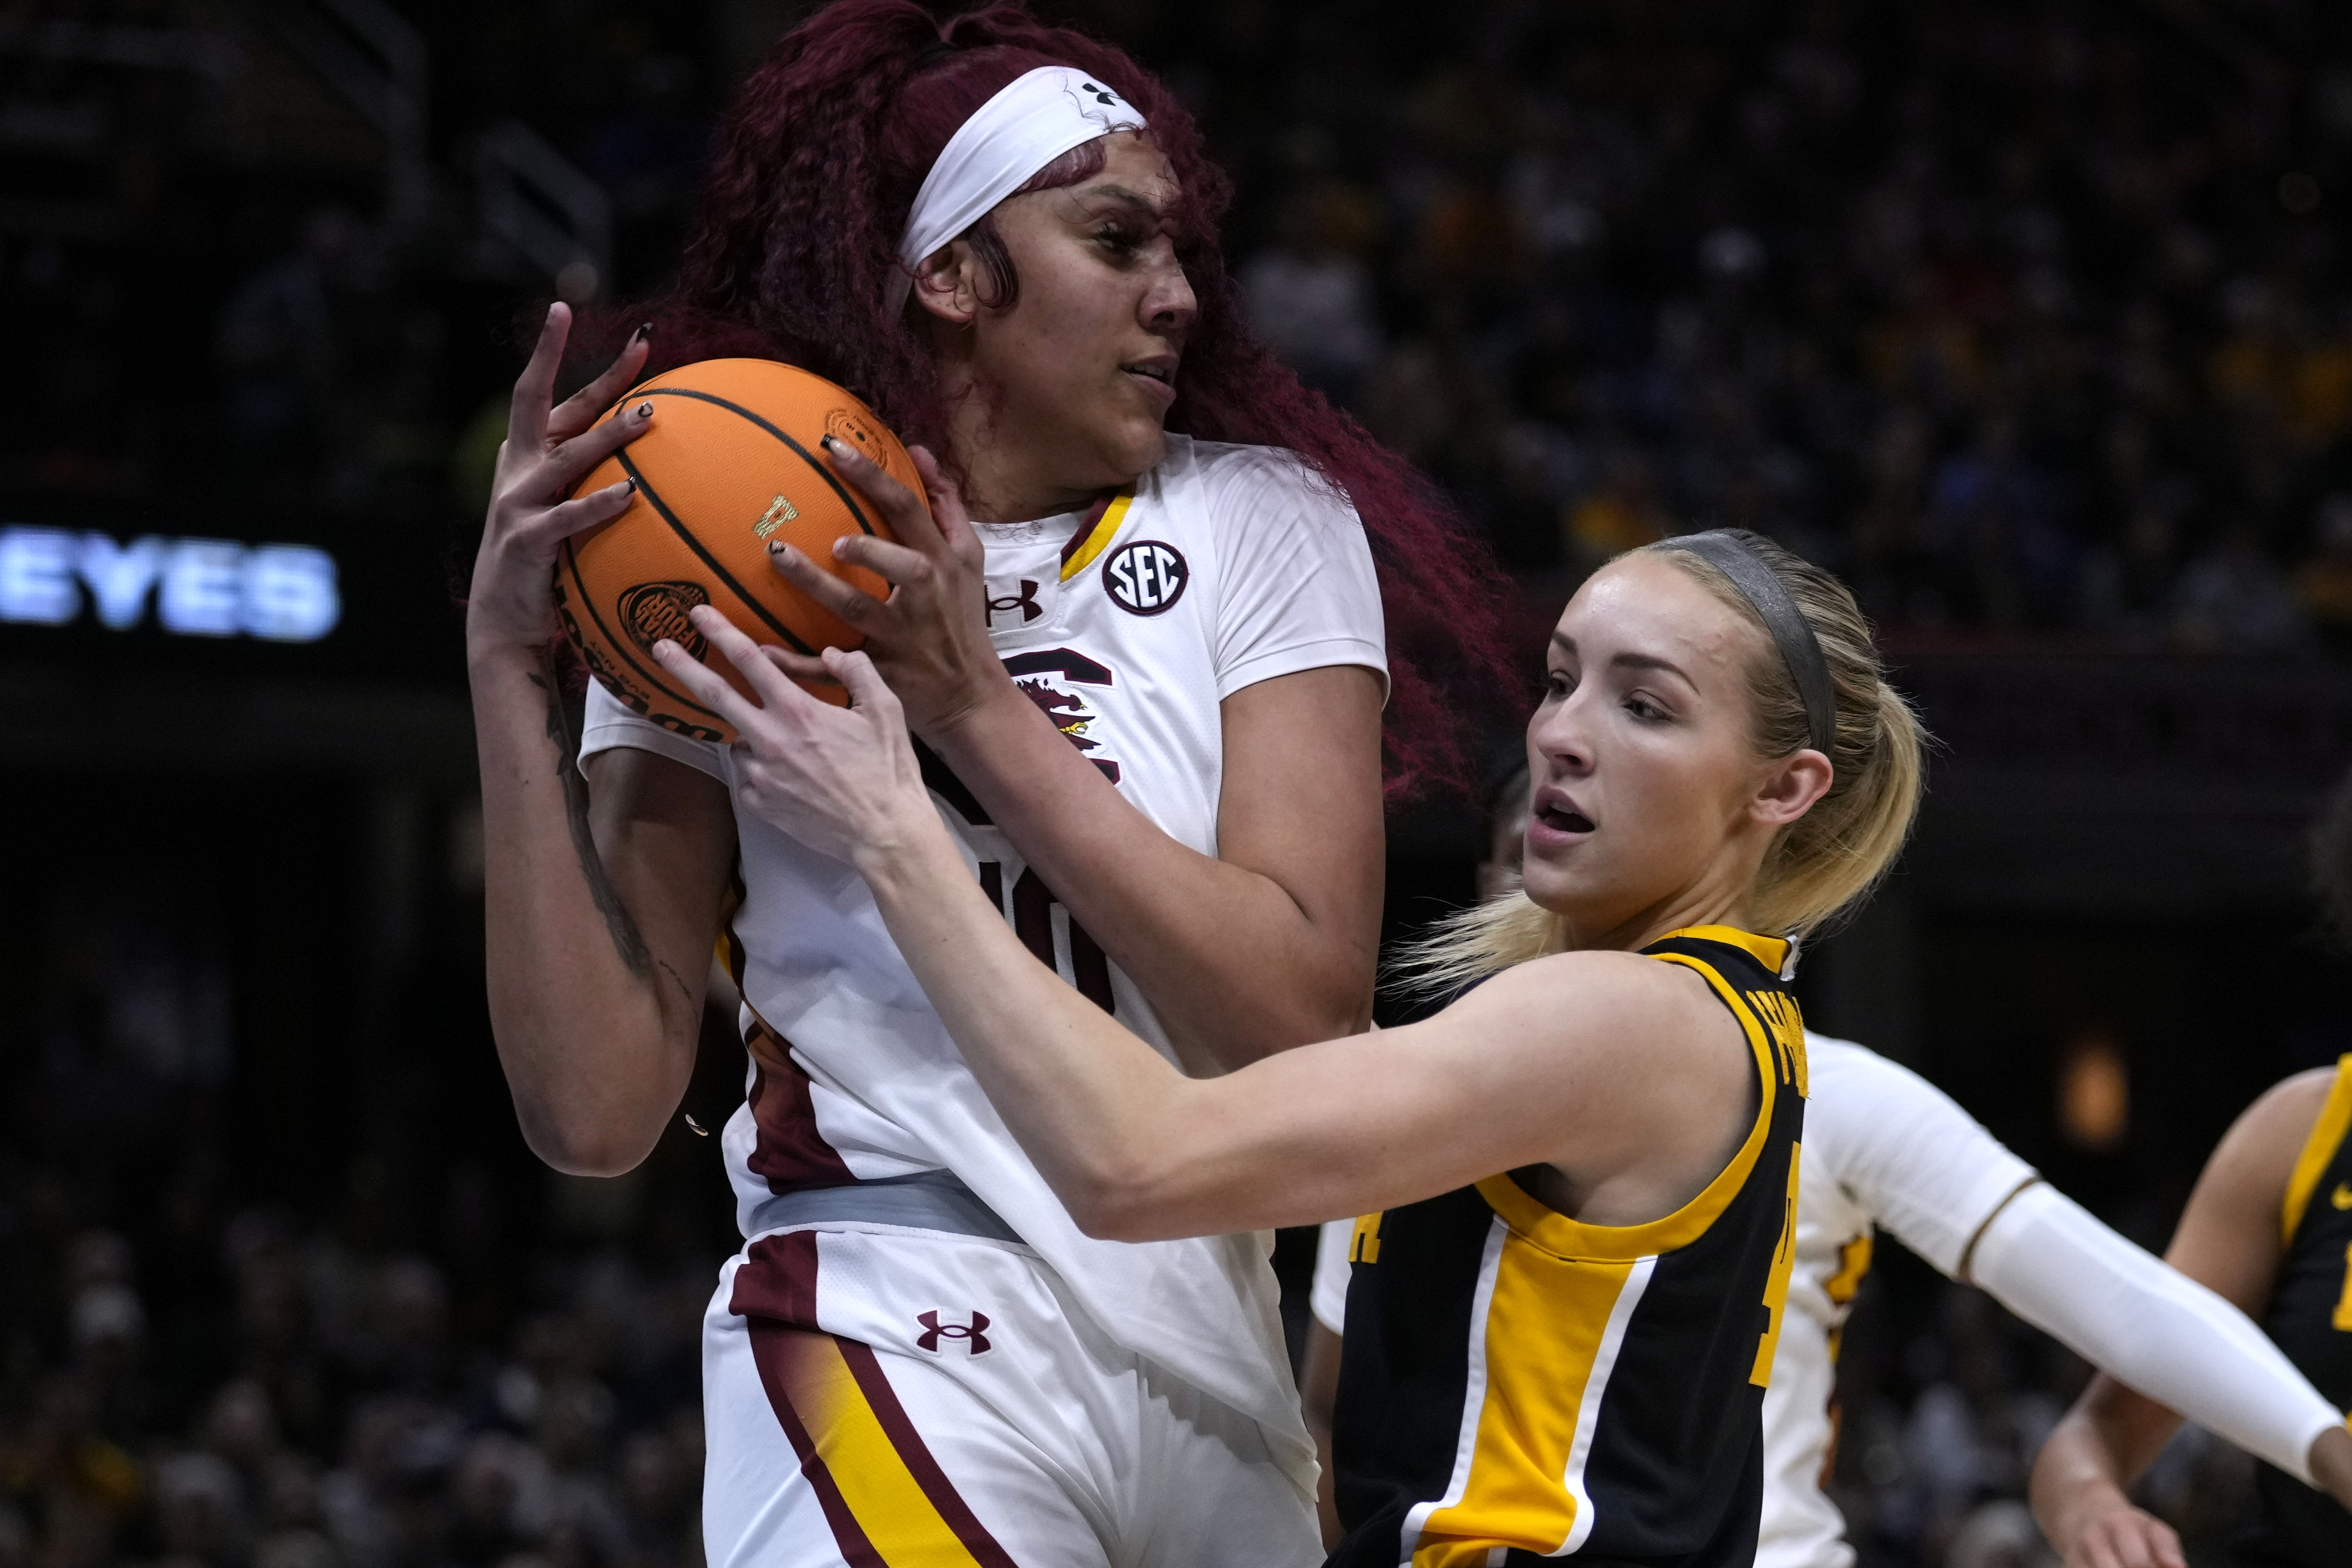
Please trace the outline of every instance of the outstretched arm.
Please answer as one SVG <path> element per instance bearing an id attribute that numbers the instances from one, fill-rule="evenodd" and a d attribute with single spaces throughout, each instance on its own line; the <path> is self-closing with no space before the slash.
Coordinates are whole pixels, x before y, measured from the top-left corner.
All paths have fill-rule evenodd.
<path id="1" fill-rule="evenodd" d="M 2244 1313 L 2212 1290 L 2152 1257 L 2045 1184 L 2021 1193 L 1988 1224 L 1974 1254 L 1973 1280 L 2002 1303 L 2126 1385 L 2284 1471 L 2308 1482 L 2311 1446 L 2321 1434 L 2341 1427 L 2343 1418 Z"/>
<path id="2" fill-rule="evenodd" d="M 2352 1436 L 2300 1378 L 2244 1341 L 2234 1321 L 2220 1317 L 2203 1296 L 2158 1290 L 2131 1310 L 2147 1317 L 2118 1342 L 2132 1367 L 2105 1356 L 2104 1363 L 2339 1499 L 2352 1504 Z M 2105 1372 L 2097 1375 L 2044 1446 L 2032 1477 L 2032 1505 L 2046 1534 L 2075 1568 L 2176 1568 L 2184 1559 L 2170 1530 L 2132 1506 L 2126 1492 L 2179 1427 L 2181 1414 Z M 2167 1254 L 2172 1268 L 2247 1317 L 2265 1310 L 2280 1260 L 2279 1217 L 2294 1160 L 2317 1113 L 2327 1074 L 2290 1079 L 2263 1097 L 2238 1120 L 2207 1165 Z M 2046 1242 L 2065 1229 L 2066 1215 L 2043 1199 L 1990 1228 L 1979 1259 L 2041 1318 L 2056 1314 L 2050 1284 L 2020 1260 L 2014 1243 Z M 2204 1318 L 2212 1333 L 2191 1364 L 2167 1367 L 2130 1348 L 2142 1337 L 2165 1335 L 2167 1310 Z M 2082 1263 L 2127 1282 L 2139 1267 L 2095 1236 L 2074 1235 L 2069 1243 L 2089 1246 Z M 2278 1434 L 2300 1425 L 2300 1439 Z"/>
<path id="3" fill-rule="evenodd" d="M 2245 1314 L 2211 1290 L 2160 1262 L 2048 1186 L 1937 1088 L 1902 1066 L 1839 1042 L 1824 1041 L 1815 1057 L 1815 1094 L 1807 1114 L 1816 1150 L 1885 1228 L 1946 1274 L 1982 1288 L 2007 1307 L 2121 1382 L 2290 1473 L 2305 1477 L 2311 1445 L 2341 1418 Z"/>
<path id="4" fill-rule="evenodd" d="M 898 706 L 862 654 L 824 655 L 854 699 L 847 714 L 817 702 L 785 679 L 720 615 L 698 610 L 695 625 L 744 672 L 767 706 L 756 707 L 670 643 L 656 647 L 664 666 L 747 735 L 769 728 L 780 744 L 750 746 L 737 770 L 744 806 L 864 874 L 894 938 L 1000 1115 L 1084 1230 L 1129 1240 L 1290 1225 L 1388 1207 L 1531 1163 L 1572 1164 L 1649 1218 L 1672 1210 L 1711 1179 L 1744 1131 L 1754 1074 L 1744 1036 L 1696 975 L 1617 952 L 1561 955 L 1508 971 L 1425 1023 L 1304 1046 L 1215 1079 L 1190 1080 L 1034 960 L 980 891 L 923 789 Z M 1435 1127 L 1475 1130 L 1474 1135 L 1430 1136 Z"/>

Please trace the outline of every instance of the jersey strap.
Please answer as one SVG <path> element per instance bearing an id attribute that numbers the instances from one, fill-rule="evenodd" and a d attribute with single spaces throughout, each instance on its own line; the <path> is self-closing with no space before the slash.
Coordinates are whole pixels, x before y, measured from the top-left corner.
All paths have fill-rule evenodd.
<path id="1" fill-rule="evenodd" d="M 2281 1245 L 2292 1246 L 2313 1193 L 2352 1126 L 2352 1053 L 2340 1057 L 2328 1096 L 2294 1166 L 2282 1209 Z"/>
<path id="2" fill-rule="evenodd" d="M 1093 563 L 1118 531 L 1135 497 L 1132 486 L 1097 499 L 1063 549 L 1059 580 L 1067 582 Z"/>
<path id="3" fill-rule="evenodd" d="M 1686 1248 L 1706 1233 L 1746 1185 L 1769 1141 L 1778 1092 L 1784 1087 L 1807 1092 L 1801 1019 L 1783 991 L 1743 991 L 1702 955 L 1707 942 L 1738 947 L 1776 975 L 1787 955 L 1788 943 L 1727 927 L 1706 926 L 1676 931 L 1643 951 L 1654 958 L 1688 967 L 1703 977 L 1744 1030 L 1761 1084 L 1757 1113 L 1739 1149 L 1708 1186 L 1682 1207 L 1655 1220 L 1633 1226 L 1602 1226 L 1572 1219 L 1537 1199 L 1507 1173 L 1474 1184 L 1481 1198 L 1518 1234 L 1558 1257 L 1628 1261 Z M 1685 946 L 1684 952 L 1658 950 L 1679 938 Z"/>

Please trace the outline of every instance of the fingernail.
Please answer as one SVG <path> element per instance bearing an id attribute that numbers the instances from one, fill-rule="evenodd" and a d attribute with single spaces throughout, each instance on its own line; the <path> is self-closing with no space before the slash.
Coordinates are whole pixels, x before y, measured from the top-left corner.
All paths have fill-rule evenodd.
<path id="1" fill-rule="evenodd" d="M 646 401 L 641 403 L 635 411 L 636 417 L 641 420 L 649 419 L 653 415 L 654 408 L 650 402 Z"/>
<path id="2" fill-rule="evenodd" d="M 646 322 L 636 329 L 632 338 L 632 341 L 639 341 L 647 339 L 653 329 L 653 323 Z"/>
<path id="3" fill-rule="evenodd" d="M 658 639 L 653 645 L 653 652 L 656 657 L 659 658 L 676 650 L 677 644 L 672 639 Z"/>
<path id="4" fill-rule="evenodd" d="M 829 434 L 822 437 L 822 443 L 829 453 L 838 455 L 849 453 L 851 448 Z"/>
<path id="5" fill-rule="evenodd" d="M 797 559 L 797 552 L 790 544 L 781 541 L 774 541 L 769 547 L 772 554 L 778 561 L 790 562 Z"/>

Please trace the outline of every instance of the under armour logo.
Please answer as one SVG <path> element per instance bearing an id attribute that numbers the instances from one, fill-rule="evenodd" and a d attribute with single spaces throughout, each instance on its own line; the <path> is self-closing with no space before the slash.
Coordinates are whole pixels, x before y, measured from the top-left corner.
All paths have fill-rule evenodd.
<path id="1" fill-rule="evenodd" d="M 923 1351 L 938 1354 L 941 1339 L 967 1341 L 971 1355 L 985 1354 L 992 1348 L 984 1332 L 991 1321 L 982 1313 L 973 1311 L 970 1325 L 940 1322 L 940 1311 L 933 1309 L 919 1313 L 917 1321 L 924 1325 L 925 1332 L 917 1338 L 917 1346 Z"/>
<path id="2" fill-rule="evenodd" d="M 1082 81 L 1082 90 L 1093 96 L 1099 104 L 1106 106 L 1118 106 L 1122 101 L 1116 93 L 1090 81 Z"/>
<path id="3" fill-rule="evenodd" d="M 1020 579 L 1018 594 L 987 600 L 988 619 L 992 627 L 995 615 L 1001 612 L 1007 613 L 1018 609 L 1021 612 L 1023 625 L 1044 613 L 1036 600 L 1040 585 L 1036 580 Z"/>

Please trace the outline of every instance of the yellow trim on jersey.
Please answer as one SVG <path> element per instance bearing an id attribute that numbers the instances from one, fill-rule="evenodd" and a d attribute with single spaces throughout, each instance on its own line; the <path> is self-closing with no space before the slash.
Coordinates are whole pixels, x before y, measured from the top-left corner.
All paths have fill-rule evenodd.
<path id="1" fill-rule="evenodd" d="M 1528 1194 L 1507 1173 L 1475 1183 L 1477 1192 L 1517 1233 L 1561 1258 L 1629 1260 L 1685 1248 L 1704 1234 L 1742 1188 L 1765 1146 L 1780 1083 L 1800 1084 L 1804 1079 L 1802 1023 L 1793 1005 L 1768 1022 L 1748 997 L 1701 959 L 1680 954 L 1654 954 L 1660 961 L 1683 965 L 1702 976 L 1722 998 L 1748 1035 L 1763 1090 L 1751 1130 L 1738 1151 L 1703 1191 L 1674 1213 L 1643 1225 L 1619 1227 L 1590 1224 L 1563 1216 Z M 1721 927 L 1700 927 L 1681 935 L 1705 935 L 1704 940 L 1744 939 L 1736 944 L 1762 957 L 1756 943 L 1785 950 L 1787 944 Z"/>
<path id="2" fill-rule="evenodd" d="M 1130 488 L 1118 493 L 1108 506 L 1083 545 L 1065 561 L 1060 571 L 1060 580 L 1066 582 L 1090 565 L 1108 546 L 1122 524 L 1134 498 L 1134 491 Z"/>
<path id="3" fill-rule="evenodd" d="M 1749 1381 L 1755 1386 L 1767 1387 L 1784 1322 L 1788 1284 L 1795 1256 L 1799 1188 L 1801 1145 L 1792 1145 L 1786 1187 L 1784 1220 L 1769 1278 L 1764 1302 L 1769 1315 L 1767 1328 L 1760 1338 Z"/>
<path id="4" fill-rule="evenodd" d="M 2291 1246 L 2315 1187 L 2352 1126 L 2352 1053 L 2339 1058 L 2335 1078 L 2326 1099 L 2299 1155 L 2287 1187 L 2282 1211 L 2281 1245 Z"/>
<path id="5" fill-rule="evenodd" d="M 1824 1291 L 1834 1310 L 1845 1309 L 1854 1301 L 1872 1265 L 1874 1249 L 1874 1233 L 1866 1229 L 1839 1248 L 1840 1270 L 1824 1281 Z M 1845 1321 L 1842 1316 L 1828 1334 L 1829 1355 L 1833 1364 L 1840 1358 Z"/>
<path id="6" fill-rule="evenodd" d="M 1768 937 L 1727 925 L 1710 925 L 1676 929 L 1666 934 L 1657 941 L 1687 938 L 1716 942 L 1745 950 L 1777 976 L 1786 967 L 1790 944 L 1786 939 Z"/>
<path id="7" fill-rule="evenodd" d="M 1410 1561 L 1412 1568 L 1483 1568 L 1502 1546 L 1549 1555 L 1578 1542 L 1580 1516 L 1591 1511 L 1582 1482 L 1584 1466 L 1629 1312 L 1628 1284 L 1645 1263 L 1635 1259 L 1600 1264 L 1557 1258 L 1513 1235 L 1505 1237 L 1496 1260 L 1493 1291 L 1485 1321 L 1472 1329 L 1486 1343 L 1485 1384 L 1463 1495 L 1452 1505 L 1436 1509 L 1423 1521 Z"/>
<path id="8" fill-rule="evenodd" d="M 1824 1291 L 1833 1307 L 1843 1308 L 1854 1300 L 1873 1264 L 1875 1239 L 1871 1231 L 1865 1229 L 1839 1248 L 1839 1270 L 1824 1281 Z"/>
<path id="9" fill-rule="evenodd" d="M 833 1335 L 795 1332 L 780 1371 L 793 1406 L 853 1517 L 884 1563 L 936 1564 L 940 1568 L 980 1568 L 976 1557 L 944 1518 L 911 1471 L 865 1394 Z"/>
<path id="10" fill-rule="evenodd" d="M 1809 1070 L 1801 1016 L 1793 998 L 1779 990 L 1738 993 L 1764 1026 L 1772 1041 L 1784 1083 L 1793 1082 L 1801 1098 L 1810 1098 Z M 1776 975 L 1783 972 L 1792 947 L 1787 940 L 1763 936 L 1726 925 L 1706 925 L 1678 929 L 1657 940 L 1689 938 L 1738 946 Z M 1709 965 L 1705 971 L 1718 992 L 1729 999 L 1733 994 Z M 1652 955 L 1666 960 L 1699 967 L 1684 956 L 1674 955 Z"/>

